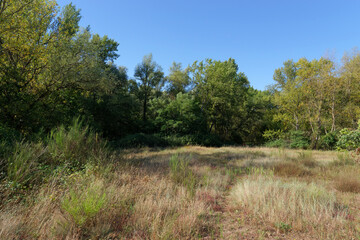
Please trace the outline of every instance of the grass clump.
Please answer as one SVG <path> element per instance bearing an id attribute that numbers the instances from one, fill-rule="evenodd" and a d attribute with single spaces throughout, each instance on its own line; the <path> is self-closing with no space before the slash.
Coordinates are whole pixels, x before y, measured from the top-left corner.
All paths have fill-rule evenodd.
<path id="1" fill-rule="evenodd" d="M 80 168 L 87 163 L 92 162 L 99 162 L 104 155 L 106 155 L 106 142 L 100 138 L 97 134 L 90 130 L 88 126 L 84 126 L 84 125 L 77 117 L 70 127 L 61 126 L 52 130 L 49 135 L 47 139 L 47 147 L 50 157 L 50 163 L 54 165 L 66 164 L 72 168 Z"/>
<path id="2" fill-rule="evenodd" d="M 35 144 L 23 142 L 18 142 L 15 147 L 14 152 L 8 159 L 7 170 L 7 178 L 10 185 L 12 189 L 16 189 L 23 188 L 33 183 L 38 180 L 41 176 L 40 167 L 41 159 L 46 151 L 41 144 Z"/>
<path id="3" fill-rule="evenodd" d="M 343 216 L 336 211 L 336 199 L 335 195 L 324 188 L 313 183 L 309 184 L 297 181 L 285 182 L 271 178 L 259 175 L 255 177 L 245 179 L 233 187 L 231 194 L 232 201 L 237 205 L 250 211 L 253 215 L 261 220 L 270 222 L 276 225 L 281 222 L 293 227 L 301 229 L 307 226 L 312 226 L 320 224 L 323 225 L 330 221 L 332 222 L 337 221 Z"/>
<path id="4" fill-rule="evenodd" d="M 279 176 L 290 177 L 301 177 L 311 175 L 311 172 L 305 168 L 301 165 L 297 164 L 298 163 L 287 161 L 289 162 L 280 162 L 274 163 L 273 168 L 275 175 Z"/>
<path id="5" fill-rule="evenodd" d="M 177 154 L 173 155 L 172 155 L 169 161 L 171 179 L 176 183 L 182 185 L 187 188 L 187 189 L 192 196 L 195 194 L 197 183 L 197 178 L 193 171 L 191 169 L 189 165 L 189 159 L 185 158 L 186 157 L 181 157 Z"/>
<path id="6" fill-rule="evenodd" d="M 299 155 L 297 159 L 296 160 L 306 167 L 311 168 L 313 168 L 317 166 L 318 164 L 316 160 L 315 160 L 311 151 L 303 151 L 298 153 Z"/>
<path id="7" fill-rule="evenodd" d="M 344 173 L 337 177 L 337 178 L 335 181 L 335 188 L 339 191 L 343 192 L 360 193 L 360 177 L 358 174 Z"/>

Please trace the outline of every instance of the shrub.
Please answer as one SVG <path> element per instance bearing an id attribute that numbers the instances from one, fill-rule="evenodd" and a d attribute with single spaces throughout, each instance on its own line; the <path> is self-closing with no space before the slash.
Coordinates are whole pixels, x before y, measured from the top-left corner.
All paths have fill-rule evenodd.
<path id="1" fill-rule="evenodd" d="M 302 131 L 291 131 L 290 134 L 290 148 L 305 149 L 307 149 L 309 146 L 309 139 L 306 137 L 304 132 Z"/>
<path id="2" fill-rule="evenodd" d="M 360 147 L 360 130 L 350 130 L 346 128 L 345 128 L 341 130 L 339 134 L 339 139 L 336 146 L 338 150 L 352 150 Z"/>
<path id="3" fill-rule="evenodd" d="M 336 146 L 338 139 L 338 133 L 336 132 L 330 132 L 320 138 L 320 144 L 319 144 L 321 149 L 330 150 L 332 150 L 336 148 Z"/>
<path id="4" fill-rule="evenodd" d="M 163 136 L 156 134 L 148 134 L 138 133 L 136 134 L 129 135 L 121 139 L 115 143 L 119 147 L 125 148 L 144 147 L 170 147 L 190 145 L 214 146 L 219 147 L 223 145 L 223 142 L 216 136 L 211 134 L 207 134 L 201 135 L 203 134 L 191 135 L 173 135 Z"/>
<path id="5" fill-rule="evenodd" d="M 278 140 L 282 138 L 283 134 L 282 130 L 267 130 L 265 131 L 264 131 L 263 135 L 264 139 L 270 142 L 272 142 L 276 140 Z"/>
<path id="6" fill-rule="evenodd" d="M 336 198 L 333 192 L 329 192 L 324 188 L 313 183 L 309 184 L 297 181 L 285 182 L 271 178 L 259 175 L 255 178 L 248 178 L 243 180 L 233 187 L 230 196 L 233 201 L 236 205 L 249 210 L 257 217 L 263 220 L 269 221 L 275 225 L 282 222 L 294 227 L 301 228 L 320 224 L 325 225 L 343 217 L 336 209 Z"/>
<path id="7" fill-rule="evenodd" d="M 86 186 L 77 187 L 73 187 L 63 199 L 61 203 L 62 209 L 68 213 L 71 217 L 75 224 L 81 227 L 87 222 L 97 215 L 102 209 L 104 209 L 107 203 L 107 196 L 104 190 L 104 185 L 102 181 L 96 181 L 92 182 Z"/>

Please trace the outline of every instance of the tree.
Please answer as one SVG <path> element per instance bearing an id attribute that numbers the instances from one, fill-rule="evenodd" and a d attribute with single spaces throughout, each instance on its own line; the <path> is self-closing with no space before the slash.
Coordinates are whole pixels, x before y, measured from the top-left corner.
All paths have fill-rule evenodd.
<path id="1" fill-rule="evenodd" d="M 201 134 L 206 133 L 206 123 L 201 111 L 199 104 L 195 99 L 195 97 L 188 93 L 183 93 L 177 93 L 175 100 L 167 97 L 158 98 L 151 101 L 151 108 L 152 112 L 155 112 L 154 121 L 155 125 L 161 133 L 168 134 L 191 135 Z"/>
<path id="2" fill-rule="evenodd" d="M 189 70 L 187 69 L 183 70 L 181 64 L 179 63 L 173 62 L 172 66 L 170 68 L 170 72 L 169 76 L 166 78 L 168 84 L 167 89 L 167 91 L 172 98 L 174 99 L 177 95 L 179 93 L 184 93 L 186 92 L 186 88 L 188 87 L 190 83 Z"/>
<path id="3" fill-rule="evenodd" d="M 289 61 L 284 62 L 284 67 L 275 70 L 273 78 L 276 82 L 276 84 L 272 86 L 275 92 L 275 102 L 279 107 L 279 111 L 277 115 L 276 119 L 282 119 L 282 121 L 291 125 L 296 129 L 294 130 L 299 130 L 300 126 L 301 119 L 303 114 L 303 97 L 302 92 L 299 90 L 303 84 L 296 78 L 297 74 L 297 69 L 296 64 L 291 60 L 287 60 Z"/>
<path id="4" fill-rule="evenodd" d="M 161 68 L 153 59 L 152 54 L 150 54 L 143 57 L 142 63 L 138 64 L 135 69 L 134 77 L 135 77 L 137 81 L 139 98 L 143 101 L 143 121 L 147 121 L 147 112 L 148 102 L 150 97 L 158 95 L 164 82 L 164 74 Z"/>
<path id="5" fill-rule="evenodd" d="M 213 131 L 224 139 L 228 139 L 231 138 L 231 133 L 234 128 L 241 123 L 238 118 L 245 109 L 245 105 L 244 104 L 247 97 L 247 91 L 249 87 L 249 83 L 244 73 L 238 71 L 238 66 L 235 62 L 235 60 L 230 58 L 229 60 L 222 62 L 209 59 L 201 62 L 195 62 L 190 69 L 194 86 L 194 93 L 200 104 L 202 111 L 205 115 L 208 126 L 208 131 L 211 132 Z"/>

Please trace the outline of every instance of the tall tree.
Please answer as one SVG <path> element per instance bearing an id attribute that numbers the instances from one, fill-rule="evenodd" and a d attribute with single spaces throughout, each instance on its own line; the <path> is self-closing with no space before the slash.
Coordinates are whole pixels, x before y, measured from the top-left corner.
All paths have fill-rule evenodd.
<path id="1" fill-rule="evenodd" d="M 200 103 L 202 110 L 206 117 L 208 125 L 209 132 L 213 131 L 225 139 L 230 139 L 232 131 L 236 125 L 241 124 L 238 117 L 245 111 L 245 101 L 247 97 L 247 91 L 249 87 L 249 83 L 244 73 L 238 71 L 238 66 L 235 62 L 235 60 L 230 58 L 229 60 L 223 62 L 209 59 L 201 62 L 195 62 L 190 69 L 194 86 L 194 93 Z"/>
<path id="2" fill-rule="evenodd" d="M 159 93 L 164 83 L 164 74 L 161 67 L 153 60 L 152 53 L 143 57 L 142 63 L 138 64 L 135 69 L 134 77 L 136 78 L 139 91 L 138 90 L 139 96 L 143 103 L 143 121 L 147 121 L 147 110 L 149 98 L 153 95 L 153 96 Z"/>

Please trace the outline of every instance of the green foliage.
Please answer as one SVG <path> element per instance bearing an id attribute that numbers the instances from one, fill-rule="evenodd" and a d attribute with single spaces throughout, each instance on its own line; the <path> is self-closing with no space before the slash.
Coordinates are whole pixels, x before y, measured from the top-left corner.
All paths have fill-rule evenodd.
<path id="1" fill-rule="evenodd" d="M 89 127 L 83 125 L 79 119 L 75 119 L 72 125 L 66 128 L 63 125 L 51 132 L 44 143 L 35 143 L 23 141 L 16 143 L 12 153 L 8 153 L 7 161 L 2 168 L 6 169 L 6 178 L 11 188 L 16 189 L 28 187 L 35 183 L 41 182 L 47 176 L 56 173 L 56 169 L 66 168 L 66 172 L 69 173 L 82 169 L 88 164 L 99 164 L 109 160 L 109 152 L 104 141 L 96 134 L 89 130 Z"/>
<path id="2" fill-rule="evenodd" d="M 216 135 L 208 134 L 186 135 L 172 135 L 164 136 L 157 134 L 149 134 L 139 133 L 135 134 L 129 135 L 121 139 L 112 143 L 116 147 L 126 148 L 147 147 L 170 147 L 190 145 L 196 145 L 212 147 L 221 147 L 224 143 Z"/>
<path id="3" fill-rule="evenodd" d="M 143 61 L 136 66 L 134 76 L 138 82 L 137 83 L 137 94 L 139 98 L 143 103 L 143 121 L 147 121 L 147 114 L 148 102 L 150 98 L 158 95 L 164 83 L 164 74 L 161 67 L 155 62 L 153 60 L 152 54 L 143 57 Z"/>
<path id="4" fill-rule="evenodd" d="M 345 129 L 340 130 L 339 137 L 339 139 L 336 146 L 338 150 L 353 150 L 360 147 L 360 131 L 359 129 L 355 130 L 351 130 L 347 128 L 343 128 Z"/>
<path id="5" fill-rule="evenodd" d="M 156 99 L 151 102 L 151 108 L 153 108 L 156 116 L 154 122 L 160 132 L 166 135 L 175 134 L 181 135 L 202 133 L 206 132 L 206 122 L 204 121 L 204 117 L 200 107 L 194 96 L 192 96 L 189 94 L 178 93 L 174 100 L 160 98 Z"/>
<path id="6" fill-rule="evenodd" d="M 290 148 L 307 149 L 309 146 L 309 139 L 306 137 L 304 132 L 302 131 L 291 131 L 290 134 Z"/>
<path id="7" fill-rule="evenodd" d="M 270 141 L 274 141 L 281 138 L 283 135 L 283 131 L 281 130 L 270 130 L 272 129 L 264 131 L 263 136 L 266 139 L 264 140 Z"/>
<path id="8" fill-rule="evenodd" d="M 186 187 L 192 197 L 195 193 L 198 180 L 196 176 L 191 169 L 189 165 L 190 160 L 183 156 L 180 156 L 177 154 L 171 156 L 169 163 L 170 169 L 170 174 L 171 178 L 175 183 L 180 184 Z"/>
<path id="9" fill-rule="evenodd" d="M 200 104 L 201 109 L 205 117 L 208 128 L 210 133 L 214 133 L 227 141 L 231 138 L 231 133 L 235 132 L 242 122 L 242 114 L 245 110 L 244 104 L 247 97 L 247 93 L 249 86 L 248 80 L 244 73 L 238 72 L 238 66 L 235 62 L 235 60 L 230 58 L 228 61 L 215 61 L 211 59 L 207 59 L 204 61 L 194 63 L 190 69 L 192 79 L 194 86 L 194 93 Z"/>
<path id="10" fill-rule="evenodd" d="M 71 188 L 67 195 L 63 199 L 61 203 L 61 208 L 65 211 L 70 215 L 72 220 L 80 227 L 89 221 L 98 214 L 101 210 L 105 208 L 108 201 L 107 195 L 104 191 L 104 186 L 102 182 L 96 181 L 81 187 L 76 188 L 76 187 Z"/>
<path id="11" fill-rule="evenodd" d="M 292 228 L 291 224 L 287 224 L 283 222 L 281 222 L 276 224 L 275 224 L 277 228 L 281 230 L 281 231 L 286 233 L 290 231 Z"/>
<path id="12" fill-rule="evenodd" d="M 320 150 L 321 149 L 330 150 L 334 150 L 336 146 L 338 139 L 338 133 L 336 132 L 330 132 L 321 137 L 319 145 Z"/>

